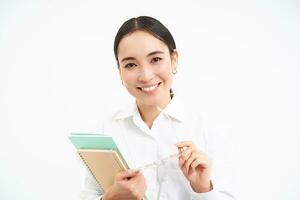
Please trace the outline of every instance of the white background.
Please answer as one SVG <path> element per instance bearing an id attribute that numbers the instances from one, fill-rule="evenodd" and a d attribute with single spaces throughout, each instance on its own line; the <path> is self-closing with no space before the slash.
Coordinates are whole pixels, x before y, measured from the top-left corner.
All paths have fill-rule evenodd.
<path id="1" fill-rule="evenodd" d="M 175 82 L 175 90 L 184 95 L 199 106 L 206 115 L 211 125 L 225 132 L 232 141 L 236 161 L 238 186 L 237 191 L 241 200 L 266 199 L 278 200 L 283 199 L 293 200 L 300 199 L 300 162 L 299 157 L 300 87 L 300 8 L 299 1 L 244 1 L 171 1 L 62 1 L 16 1 L 0 0 L 0 200 L 77 199 L 83 180 L 84 170 L 75 154 L 75 150 L 68 140 L 67 135 L 73 131 L 88 132 L 108 112 L 131 99 L 121 84 L 113 54 L 113 40 L 119 26 L 126 20 L 134 16 L 149 15 L 157 18 L 169 28 L 176 40 L 180 56 L 179 70 Z"/>

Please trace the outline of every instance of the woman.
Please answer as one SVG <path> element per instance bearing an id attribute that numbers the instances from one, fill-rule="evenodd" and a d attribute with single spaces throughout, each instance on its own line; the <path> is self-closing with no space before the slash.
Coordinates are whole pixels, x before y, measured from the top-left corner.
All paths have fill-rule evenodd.
<path id="1" fill-rule="evenodd" d="M 150 199 L 165 199 L 176 200 L 199 199 L 204 200 L 234 199 L 231 186 L 230 161 L 221 146 L 217 141 L 222 139 L 213 140 L 214 136 L 206 131 L 202 118 L 190 110 L 186 109 L 172 92 L 172 80 L 177 71 L 178 54 L 174 40 L 167 28 L 156 19 L 145 16 L 130 19 L 121 26 L 115 38 L 114 51 L 122 83 L 135 99 L 134 105 L 116 113 L 102 124 L 101 132 L 113 136 L 125 159 L 132 169 L 137 169 L 155 161 L 163 159 L 163 163 L 138 170 L 130 170 L 119 173 L 115 178 L 114 184 L 104 193 L 99 190 L 95 181 L 89 174 L 86 178 L 86 186 L 82 194 L 82 199 L 125 200 L 141 200 L 145 194 Z M 178 151 L 178 157 L 167 157 Z"/>

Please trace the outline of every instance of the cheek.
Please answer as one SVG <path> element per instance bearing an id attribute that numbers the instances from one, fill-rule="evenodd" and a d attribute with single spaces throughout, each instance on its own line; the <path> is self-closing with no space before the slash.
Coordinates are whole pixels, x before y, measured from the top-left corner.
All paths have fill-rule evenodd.
<path id="1" fill-rule="evenodd" d="M 134 73 L 130 73 L 126 72 L 127 73 L 122 73 L 121 78 L 124 83 L 126 87 L 131 87 L 129 86 L 135 85 L 136 81 L 136 77 L 135 77 Z"/>
<path id="2" fill-rule="evenodd" d="M 167 82 L 172 82 L 173 76 L 172 72 L 171 67 L 164 67 L 166 68 L 162 68 L 162 70 L 160 72 L 162 78 Z"/>
<path id="3" fill-rule="evenodd" d="M 172 87 L 173 83 L 173 76 L 171 74 L 168 78 L 168 83 L 167 83 L 170 88 Z"/>
<path id="4" fill-rule="evenodd" d="M 164 73 L 166 77 L 171 77 L 172 75 L 172 65 L 171 60 L 168 60 L 164 62 L 163 65 L 162 67 L 161 65 L 162 73 Z"/>

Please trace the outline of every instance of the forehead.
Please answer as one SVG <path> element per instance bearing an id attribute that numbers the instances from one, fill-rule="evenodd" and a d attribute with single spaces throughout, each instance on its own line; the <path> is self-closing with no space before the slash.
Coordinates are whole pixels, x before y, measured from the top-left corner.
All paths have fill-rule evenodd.
<path id="1" fill-rule="evenodd" d="M 145 31 L 144 31 L 139 30 L 134 32 L 127 35 L 120 41 L 118 49 L 118 57 L 121 58 L 129 56 L 133 56 L 136 57 L 141 56 L 145 56 L 149 53 L 155 51 L 162 51 L 167 53 L 169 51 L 167 45 L 163 42 L 155 37 L 151 34 Z"/>

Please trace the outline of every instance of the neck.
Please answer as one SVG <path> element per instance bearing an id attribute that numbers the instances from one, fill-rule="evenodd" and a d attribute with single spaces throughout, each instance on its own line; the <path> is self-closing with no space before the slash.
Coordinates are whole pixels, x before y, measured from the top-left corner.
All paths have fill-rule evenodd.
<path id="1" fill-rule="evenodd" d="M 148 105 L 142 104 L 138 102 L 137 103 L 138 108 L 141 116 L 143 120 L 147 125 L 149 128 L 150 130 L 152 126 L 154 121 L 159 114 L 160 114 L 160 110 L 156 107 L 163 109 L 167 106 L 171 99 L 170 97 L 167 101 L 160 105 Z"/>

